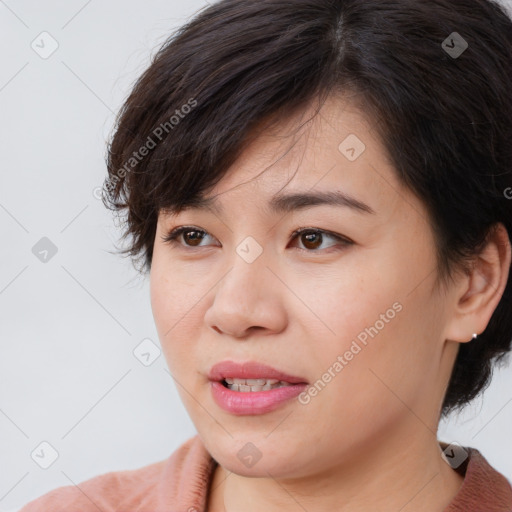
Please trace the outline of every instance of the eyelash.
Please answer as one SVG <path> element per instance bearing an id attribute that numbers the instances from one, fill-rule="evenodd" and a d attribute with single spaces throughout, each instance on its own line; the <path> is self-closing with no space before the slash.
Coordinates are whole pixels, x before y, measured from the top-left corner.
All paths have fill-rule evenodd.
<path id="1" fill-rule="evenodd" d="M 325 235 L 336 240 L 344 247 L 355 244 L 352 240 L 337 234 L 322 229 L 307 227 L 301 227 L 291 233 L 290 238 L 293 240 L 301 235 L 305 233 L 314 234 L 320 234 Z M 166 235 L 162 237 L 162 242 L 174 245 L 179 243 L 178 238 L 182 233 L 193 231 L 212 236 L 206 231 L 193 226 L 182 226 L 173 229 Z M 322 249 L 310 249 L 298 248 L 301 250 L 309 253 L 322 252 Z M 198 249 L 205 246 L 189 246 L 181 244 L 186 250 L 191 250 Z M 333 247 L 330 247 L 325 250 L 331 249 Z"/>

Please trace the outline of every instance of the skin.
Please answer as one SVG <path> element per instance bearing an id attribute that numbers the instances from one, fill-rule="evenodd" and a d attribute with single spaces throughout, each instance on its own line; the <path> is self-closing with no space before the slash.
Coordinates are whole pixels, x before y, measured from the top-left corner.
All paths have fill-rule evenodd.
<path id="1" fill-rule="evenodd" d="M 206 448 L 217 462 L 208 499 L 208 511 L 362 511 L 441 512 L 456 495 L 464 479 L 443 460 L 436 435 L 442 401 L 459 345 L 484 330 L 503 293 L 510 266 L 510 242 L 502 226 L 495 233 L 469 273 L 460 272 L 447 287 L 436 286 L 435 239 L 423 203 L 400 183 L 371 122 L 350 98 L 329 97 L 316 117 L 297 129 L 312 111 L 303 111 L 260 133 L 207 196 L 218 195 L 224 214 L 188 209 L 177 214 L 159 212 L 150 280 L 152 310 L 163 350 L 182 400 Z M 350 348 L 352 341 L 398 302 L 402 307 L 307 405 L 293 399 L 273 412 L 252 416 L 235 416 L 219 408 L 213 400 L 207 375 L 212 365 L 222 360 L 259 361 L 314 383 Z M 363 213 L 346 207 L 322 205 L 287 213 L 272 213 L 264 207 L 274 194 L 309 190 L 343 191 L 368 204 L 376 213 Z M 161 240 L 173 227 L 190 225 L 207 233 L 200 243 L 182 236 L 172 245 Z M 356 134 L 367 148 L 355 161 L 349 161 L 337 148 L 349 134 Z M 253 263 L 247 263 L 235 250 L 248 235 L 254 238 L 264 251 Z M 346 245 L 327 235 L 312 240 L 304 235 L 291 239 L 291 233 L 301 227 L 324 229 L 352 240 Z M 249 441 L 261 452 L 261 459 L 249 469 L 238 459 L 237 452 Z"/>

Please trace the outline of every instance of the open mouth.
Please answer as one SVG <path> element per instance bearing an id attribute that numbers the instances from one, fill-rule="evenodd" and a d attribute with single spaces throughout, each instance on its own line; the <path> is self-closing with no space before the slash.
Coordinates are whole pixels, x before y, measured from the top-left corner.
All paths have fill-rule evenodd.
<path id="1" fill-rule="evenodd" d="M 223 386 L 233 391 L 244 392 L 254 392 L 265 391 L 287 386 L 291 386 L 293 384 L 275 379 L 250 379 L 230 378 L 226 378 L 220 381 Z"/>
<path id="2" fill-rule="evenodd" d="M 233 415 L 256 415 L 269 413 L 283 406 L 299 395 L 308 385 L 303 377 L 292 375 L 259 362 L 252 361 L 241 363 L 230 361 L 223 361 L 213 366 L 208 375 L 213 399 L 219 407 Z"/>

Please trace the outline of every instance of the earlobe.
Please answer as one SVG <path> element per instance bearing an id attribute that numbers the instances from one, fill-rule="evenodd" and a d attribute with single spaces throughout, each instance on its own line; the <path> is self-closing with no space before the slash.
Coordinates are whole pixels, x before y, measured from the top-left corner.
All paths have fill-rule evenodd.
<path id="1" fill-rule="evenodd" d="M 507 231 L 503 224 L 499 223 L 490 230 L 485 245 L 479 254 L 474 259 L 471 270 L 461 278 L 455 286 L 453 296 L 453 313 L 452 318 L 447 328 L 446 339 L 463 343 L 475 340 L 475 334 L 483 332 L 487 326 L 502 297 L 508 280 L 511 262 L 511 246 Z"/>

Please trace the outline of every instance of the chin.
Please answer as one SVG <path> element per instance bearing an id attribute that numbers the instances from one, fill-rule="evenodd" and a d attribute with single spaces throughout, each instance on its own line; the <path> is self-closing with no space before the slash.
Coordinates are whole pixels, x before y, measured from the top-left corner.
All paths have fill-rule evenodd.
<path id="1" fill-rule="evenodd" d="M 203 438 L 203 442 L 214 459 L 226 470 L 241 476 L 258 478 L 263 477 L 268 478 L 269 474 L 276 478 L 285 478 L 295 476 L 298 468 L 303 469 L 303 464 L 301 464 L 297 456 L 297 447 L 283 445 L 283 439 L 279 437 L 277 433 L 273 433 L 274 439 L 265 438 L 269 432 L 257 434 L 249 433 L 245 434 L 233 434 L 233 438 L 226 434 L 219 438 Z"/>

